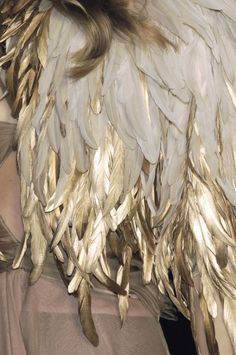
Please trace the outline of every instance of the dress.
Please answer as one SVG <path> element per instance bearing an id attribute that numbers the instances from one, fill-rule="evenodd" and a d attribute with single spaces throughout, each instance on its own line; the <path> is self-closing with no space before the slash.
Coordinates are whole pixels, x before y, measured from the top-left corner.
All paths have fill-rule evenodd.
<path id="1" fill-rule="evenodd" d="M 44 272 L 50 252 L 57 261 L 69 293 L 78 295 L 80 318 L 84 334 L 96 346 L 98 339 L 91 311 L 91 279 L 95 278 L 107 289 L 117 294 L 121 321 L 125 320 L 133 292 L 131 272 L 138 255 L 142 265 L 142 285 L 154 284 L 163 293 L 167 292 L 180 311 L 192 320 L 193 330 L 197 321 L 194 305 L 197 296 L 203 316 L 209 354 L 220 354 L 215 334 L 215 321 L 220 312 L 234 352 L 236 348 L 235 326 L 236 322 L 235 241 L 236 172 L 235 139 L 236 125 L 235 72 L 236 5 L 234 0 L 142 0 L 126 2 L 134 5 L 136 25 L 150 33 L 150 25 L 144 26 L 145 19 L 160 30 L 155 42 L 149 36 L 146 41 L 128 36 L 116 27 L 123 13 L 114 12 L 117 4 L 126 4 L 121 1 L 99 3 L 73 0 L 59 1 L 65 5 L 62 9 L 56 1 L 40 0 L 17 0 L 17 6 L 5 0 L 2 11 L 4 26 L 0 41 L 5 43 L 0 61 L 6 75 L 6 82 L 13 115 L 17 120 L 17 158 L 21 183 L 21 199 L 24 234 L 20 250 L 13 261 L 13 268 L 23 267 L 25 254 L 30 250 L 32 265 L 29 283 L 37 285 Z M 118 262 L 115 277 L 112 270 L 109 247 Z M 99 52 L 103 44 L 101 33 L 110 35 L 106 37 L 109 44 L 105 52 Z M 74 17 L 74 10 L 79 12 L 78 22 Z"/>
<path id="2" fill-rule="evenodd" d="M 98 347 L 94 347 L 83 334 L 78 315 L 78 302 L 77 298 L 67 293 L 66 289 L 51 255 L 47 258 L 42 277 L 34 286 L 29 286 L 29 273 L 33 266 L 28 252 L 19 270 L 12 270 L 12 263 L 17 250 L 20 245 L 20 239 L 15 237 L 0 215 L 0 249 L 4 254 L 5 260 L 0 260 L 0 327 L 1 331 L 0 348 L 0 355 L 80 355 L 92 354 L 111 355 L 141 354 L 168 355 L 169 351 L 158 320 L 160 311 L 156 290 L 150 287 L 145 290 L 140 282 L 140 272 L 138 267 L 134 268 L 131 287 L 139 295 L 139 299 L 133 292 L 128 317 L 122 328 L 119 314 L 116 296 L 103 288 L 97 283 L 92 292 L 92 309 L 95 325 L 98 331 L 100 341 Z M 16 125 L 0 122 L 0 169 L 4 169 L 4 161 L 11 152 Z M 110 258 L 115 273 L 116 262 Z"/>
<path id="3" fill-rule="evenodd" d="M 42 277 L 34 286 L 29 286 L 29 273 L 32 267 L 29 255 L 25 257 L 20 269 L 15 271 L 11 269 L 13 259 L 20 242 L 12 233 L 5 223 L 2 217 L 0 217 L 0 247 L 6 259 L 0 262 L 0 327 L 1 331 L 0 348 L 0 355 L 80 355 L 93 354 L 110 355 L 143 354 L 164 355 L 169 354 L 167 346 L 158 320 L 159 314 L 159 308 L 158 301 L 155 297 L 155 293 L 150 290 L 145 292 L 142 299 L 144 304 L 134 295 L 131 299 L 128 317 L 122 328 L 119 315 L 116 296 L 103 288 L 95 287 L 92 292 L 92 309 L 94 320 L 100 339 L 99 347 L 95 347 L 87 340 L 83 334 L 78 315 L 78 302 L 76 298 L 67 294 L 65 287 L 51 255 L 47 259 Z M 13 124 L 0 123 L 1 131 L 0 138 L 1 158 L 6 157 L 11 151 L 11 144 L 15 128 Z M 141 287 L 136 280 L 140 277 L 134 276 L 133 286 L 136 291 Z"/>

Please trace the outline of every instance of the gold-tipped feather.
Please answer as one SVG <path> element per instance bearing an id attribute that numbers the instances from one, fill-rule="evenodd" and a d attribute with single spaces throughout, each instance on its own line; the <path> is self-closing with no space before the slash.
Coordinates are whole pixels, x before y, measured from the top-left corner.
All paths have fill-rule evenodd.
<path id="1" fill-rule="evenodd" d="M 97 334 L 96 331 L 91 312 L 91 297 L 88 282 L 87 284 L 86 280 L 82 280 L 80 284 L 79 293 L 79 309 L 80 319 L 83 331 L 85 335 L 88 339 L 94 346 L 98 346 L 99 344 L 99 339 Z"/>

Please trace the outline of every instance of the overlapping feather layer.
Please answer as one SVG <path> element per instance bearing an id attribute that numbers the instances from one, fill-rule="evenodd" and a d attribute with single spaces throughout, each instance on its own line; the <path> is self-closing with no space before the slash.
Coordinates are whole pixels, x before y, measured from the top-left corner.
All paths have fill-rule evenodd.
<path id="1" fill-rule="evenodd" d="M 163 28 L 165 35 L 177 46 L 164 50 L 154 44 L 147 47 L 134 45 L 114 37 L 110 51 L 95 70 L 78 81 L 69 76 L 71 55 L 83 47 L 85 40 L 83 32 L 72 21 L 53 9 L 49 1 L 20 1 L 13 12 L 7 1 L 2 11 L 6 14 L 5 29 L 0 42 L 8 41 L 6 55 L 0 59 L 1 65 L 7 64 L 7 87 L 14 102 L 13 111 L 18 118 L 18 159 L 20 168 L 25 239 L 15 259 L 14 267 L 19 267 L 30 237 L 33 268 L 30 276 L 32 284 L 40 277 L 47 253 L 51 250 L 58 261 L 65 264 L 64 271 L 69 279 L 69 293 L 79 292 L 80 311 L 85 335 L 96 345 L 98 340 L 90 311 L 90 291 L 92 274 L 118 295 L 121 318 L 125 319 L 128 308 L 129 270 L 133 254 L 138 251 L 143 261 L 143 283 L 156 282 L 162 292 L 168 292 L 174 303 L 188 316 L 191 305 L 191 289 L 194 285 L 194 276 L 200 276 L 202 307 L 210 318 L 217 316 L 216 293 L 223 299 L 225 320 L 232 342 L 236 348 L 236 339 L 233 331 L 235 322 L 235 263 L 236 149 L 234 137 L 236 132 L 236 5 L 233 0 L 214 1 L 208 0 L 148 0 L 146 9 L 151 19 Z M 107 244 L 115 252 L 120 263 L 116 282 L 111 279 L 106 254 Z M 209 341 L 211 354 L 217 354 L 217 344 Z M 170 271 L 173 276 L 173 285 L 170 279 Z"/>

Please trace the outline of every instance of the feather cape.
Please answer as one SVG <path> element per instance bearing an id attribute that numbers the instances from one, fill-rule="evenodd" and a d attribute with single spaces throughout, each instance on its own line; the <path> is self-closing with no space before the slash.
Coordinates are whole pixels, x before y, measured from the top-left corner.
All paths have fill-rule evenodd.
<path id="1" fill-rule="evenodd" d="M 85 41 L 82 29 L 69 18 L 57 11 L 49 1 L 18 0 L 14 7 L 6 0 L 2 6 L 3 28 L 0 41 L 6 44 L 6 54 L 1 57 L 0 64 L 6 71 L 6 83 L 13 106 L 13 114 L 18 120 L 18 161 L 21 180 L 22 210 L 25 233 L 24 242 L 14 261 L 14 268 L 19 267 L 29 239 L 33 266 L 30 276 L 31 283 L 36 282 L 41 274 L 47 253 L 51 251 L 63 267 L 69 281 L 68 293 L 79 293 L 81 319 L 86 336 L 96 345 L 98 340 L 90 312 L 91 274 L 95 276 L 110 289 L 118 294 L 121 319 L 125 319 L 128 307 L 129 279 L 129 265 L 134 252 L 138 250 L 143 262 L 143 283 L 155 282 L 162 293 L 167 291 L 172 300 L 186 316 L 193 315 L 191 311 L 194 274 L 201 278 L 199 295 L 207 329 L 212 326 L 212 319 L 217 316 L 216 294 L 220 295 L 224 309 L 225 322 L 234 348 L 236 348 L 235 324 L 236 320 L 235 305 L 236 289 L 235 285 L 236 245 L 235 235 L 236 177 L 236 144 L 234 138 L 236 131 L 236 5 L 234 0 L 148 0 L 145 10 L 152 21 L 162 28 L 165 35 L 176 46 L 165 50 L 156 45 L 143 46 L 114 37 L 110 50 L 95 70 L 79 80 L 72 79 L 68 74 L 71 64 L 71 56 L 83 46 Z M 116 282 L 111 281 L 106 252 L 108 243 L 119 252 L 120 266 Z M 208 346 L 211 354 L 218 354 L 218 349 L 213 334 L 208 332 Z M 173 285 L 168 277 L 172 272 Z"/>

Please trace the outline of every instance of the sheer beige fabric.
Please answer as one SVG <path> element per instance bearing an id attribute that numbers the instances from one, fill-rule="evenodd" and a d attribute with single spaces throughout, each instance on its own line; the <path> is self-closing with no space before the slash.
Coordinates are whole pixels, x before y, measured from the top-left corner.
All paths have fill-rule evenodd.
<path id="1" fill-rule="evenodd" d="M 8 263 L 2 262 L 0 278 L 0 329 L 1 333 L 0 346 L 2 354 L 7 355 L 77 355 L 84 354 L 119 355 L 134 354 L 143 355 L 147 354 L 160 355 L 168 354 L 168 350 L 158 321 L 146 307 L 136 298 L 131 298 L 129 312 L 127 320 L 121 329 L 116 297 L 96 288 L 92 293 L 92 308 L 95 324 L 99 333 L 100 343 L 96 349 L 83 335 L 77 312 L 78 307 L 76 298 L 69 296 L 61 280 L 57 278 L 44 275 L 34 286 L 28 286 L 28 272 L 24 269 L 12 271 Z M 1 247 L 10 260 L 12 253 L 15 249 L 17 242 L 1 219 L 0 224 L 0 243 Z"/>

